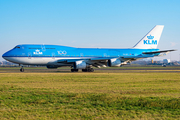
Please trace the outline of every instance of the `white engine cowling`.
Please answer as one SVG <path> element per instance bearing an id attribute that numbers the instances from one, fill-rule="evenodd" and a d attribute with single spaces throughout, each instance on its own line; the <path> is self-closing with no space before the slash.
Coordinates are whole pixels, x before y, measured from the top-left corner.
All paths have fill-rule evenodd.
<path id="1" fill-rule="evenodd" d="M 73 69 L 85 69 L 87 66 L 86 62 L 82 61 L 77 61 L 75 62 L 73 67 L 75 68 Z"/>
<path id="2" fill-rule="evenodd" d="M 121 63 L 121 61 L 120 60 L 115 58 L 116 59 L 112 59 L 108 60 L 108 66 L 111 67 L 120 67 Z"/>

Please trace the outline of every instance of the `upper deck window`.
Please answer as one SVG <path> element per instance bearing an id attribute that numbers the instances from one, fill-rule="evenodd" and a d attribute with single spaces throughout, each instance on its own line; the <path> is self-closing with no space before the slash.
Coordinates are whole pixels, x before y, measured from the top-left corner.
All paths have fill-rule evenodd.
<path id="1" fill-rule="evenodd" d="M 28 48 L 31 49 L 43 49 L 41 48 Z M 44 48 L 47 49 L 56 49 L 54 48 Z"/>
<path id="2" fill-rule="evenodd" d="M 45 48 L 48 49 L 56 49 L 54 48 Z"/>
<path id="3" fill-rule="evenodd" d="M 31 49 L 43 49 L 41 48 L 28 48 Z"/>

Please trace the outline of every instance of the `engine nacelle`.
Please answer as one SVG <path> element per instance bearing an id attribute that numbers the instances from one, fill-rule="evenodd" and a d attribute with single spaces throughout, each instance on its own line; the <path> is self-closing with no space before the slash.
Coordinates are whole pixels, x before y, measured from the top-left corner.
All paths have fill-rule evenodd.
<path id="1" fill-rule="evenodd" d="M 111 67 L 120 67 L 121 63 L 121 61 L 120 60 L 115 58 L 116 59 L 112 59 L 108 60 L 108 66 Z"/>
<path id="2" fill-rule="evenodd" d="M 57 69 L 58 67 L 57 66 L 49 65 L 45 67 L 49 68 L 47 69 Z"/>
<path id="3" fill-rule="evenodd" d="M 83 69 L 87 68 L 87 66 L 86 62 L 82 61 L 76 61 L 73 66 L 75 70 L 76 69 Z"/>

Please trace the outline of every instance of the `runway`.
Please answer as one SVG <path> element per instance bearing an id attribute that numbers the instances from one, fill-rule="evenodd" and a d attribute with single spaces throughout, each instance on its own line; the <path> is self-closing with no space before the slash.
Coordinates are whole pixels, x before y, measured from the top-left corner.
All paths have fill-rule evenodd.
<path id="1" fill-rule="evenodd" d="M 157 66 L 159 67 L 147 67 L 143 66 L 141 67 L 120 67 L 116 68 L 118 67 L 112 68 L 94 68 L 95 72 L 93 73 L 123 73 L 128 72 L 126 73 L 131 72 L 180 72 L 180 66 L 175 66 L 161 67 Z M 63 67 L 65 68 L 53 69 L 48 69 L 44 67 L 24 67 L 25 71 L 23 72 L 28 73 L 71 73 L 70 69 L 72 68 Z M 13 67 L 15 68 L 9 67 L 0 67 L 0 73 L 20 73 L 19 67 Z M 82 73 L 82 72 L 80 69 L 78 73 Z"/>

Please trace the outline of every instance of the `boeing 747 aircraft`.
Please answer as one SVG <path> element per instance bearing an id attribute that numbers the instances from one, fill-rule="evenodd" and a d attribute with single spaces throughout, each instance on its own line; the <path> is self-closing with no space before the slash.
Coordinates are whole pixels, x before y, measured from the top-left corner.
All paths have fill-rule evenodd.
<path id="1" fill-rule="evenodd" d="M 92 72 L 95 70 L 91 67 L 98 67 L 96 68 L 107 67 L 119 67 L 122 65 L 126 65 L 126 64 L 136 60 L 152 57 L 165 55 L 170 52 L 175 50 L 165 50 L 161 51 L 157 48 L 160 38 L 162 32 L 164 27 L 163 25 L 156 25 L 153 29 L 142 38 L 134 47 L 126 49 L 121 49 L 99 48 L 80 48 L 70 47 L 58 45 L 54 45 L 34 44 L 24 44 L 15 46 L 15 47 L 2 55 L 3 58 L 8 61 L 19 64 L 21 66 L 22 66 L 20 70 L 22 73 L 24 70 L 23 65 L 36 65 L 47 66 L 47 68 L 51 69 L 60 67 L 65 66 L 70 66 L 72 72 L 77 72 L 80 68 L 84 72 Z"/>

